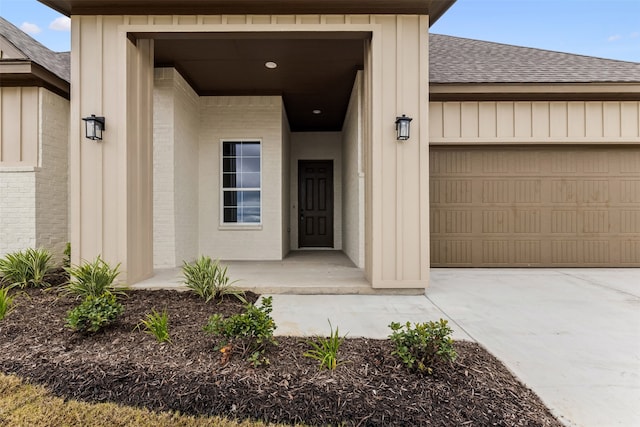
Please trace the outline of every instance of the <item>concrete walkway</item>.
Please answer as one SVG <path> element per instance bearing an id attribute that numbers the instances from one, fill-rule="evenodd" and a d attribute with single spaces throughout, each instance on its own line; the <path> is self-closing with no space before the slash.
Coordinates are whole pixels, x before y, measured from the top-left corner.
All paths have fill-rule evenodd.
<path id="1" fill-rule="evenodd" d="M 568 426 L 640 426 L 640 269 L 431 269 L 431 284 L 426 296 L 324 295 L 274 295 L 274 317 L 280 335 L 327 335 L 329 331 L 327 319 L 349 336 L 386 337 L 389 333 L 388 324 L 392 321 L 423 321 L 447 318 L 454 329 L 454 338 L 477 341 L 495 355 L 525 383 L 532 388 L 561 420 Z"/>

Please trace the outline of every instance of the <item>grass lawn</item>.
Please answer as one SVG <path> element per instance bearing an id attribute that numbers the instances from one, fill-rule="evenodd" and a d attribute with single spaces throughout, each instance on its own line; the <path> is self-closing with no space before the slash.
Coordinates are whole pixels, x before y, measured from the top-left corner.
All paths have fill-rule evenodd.
<path id="1" fill-rule="evenodd" d="M 218 417 L 197 417 L 168 412 L 156 413 L 149 410 L 122 406 L 112 403 L 103 403 L 93 404 L 71 400 L 66 401 L 54 395 L 43 387 L 27 384 L 16 376 L 0 374 L 0 425 L 15 426 L 98 426 L 182 427 L 262 427 L 268 425 L 261 422 L 246 421 L 238 422 Z"/>

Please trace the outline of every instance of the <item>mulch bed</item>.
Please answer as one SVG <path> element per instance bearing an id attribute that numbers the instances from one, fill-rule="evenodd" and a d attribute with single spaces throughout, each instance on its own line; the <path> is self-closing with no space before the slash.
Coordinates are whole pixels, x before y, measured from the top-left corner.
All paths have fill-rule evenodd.
<path id="1" fill-rule="evenodd" d="M 347 339 L 340 350 L 340 357 L 347 362 L 333 371 L 319 370 L 317 362 L 302 355 L 309 347 L 303 338 L 278 337 L 279 345 L 268 352 L 269 366 L 257 368 L 235 356 L 223 366 L 213 337 L 204 333 L 202 327 L 213 312 L 227 315 L 242 311 L 242 305 L 234 298 L 207 304 L 190 293 L 171 291 L 132 291 L 122 301 L 125 307 L 124 314 L 116 324 L 95 335 L 80 335 L 64 327 L 64 316 L 79 301 L 59 296 L 57 292 L 29 289 L 17 299 L 17 308 L 0 323 L 0 370 L 46 386 L 55 393 L 64 397 L 95 402 L 107 401 L 159 410 L 175 410 L 184 413 L 258 419 L 271 422 L 317 425 L 402 426 L 561 426 L 535 394 L 516 380 L 502 364 L 479 345 L 467 342 L 456 342 L 458 358 L 453 364 L 437 367 L 432 375 L 421 375 L 410 372 L 391 354 L 392 346 L 388 340 Z M 173 344 L 158 344 L 152 336 L 133 329 L 152 308 L 168 311 Z"/>

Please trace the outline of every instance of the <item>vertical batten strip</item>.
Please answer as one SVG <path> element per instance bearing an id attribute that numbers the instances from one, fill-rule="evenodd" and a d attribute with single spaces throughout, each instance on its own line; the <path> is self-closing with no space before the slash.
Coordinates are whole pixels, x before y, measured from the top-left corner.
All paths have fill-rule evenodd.
<path id="1" fill-rule="evenodd" d="M 23 92 L 23 88 L 19 87 L 18 86 L 17 90 L 19 102 L 18 115 L 18 119 L 16 123 L 19 134 L 19 136 L 17 140 L 19 145 L 18 158 L 18 162 L 21 163 L 24 161 L 25 155 L 25 141 L 23 129 L 24 124 L 22 119 L 23 117 L 23 110 L 25 106 Z"/>
<path id="2" fill-rule="evenodd" d="M 403 178 L 397 173 L 403 170 L 403 152 L 405 148 L 401 143 L 395 140 L 396 170 L 395 177 L 396 183 L 395 206 L 396 209 L 395 216 L 396 240 L 395 245 L 395 280 L 402 280 L 403 272 L 403 246 L 404 242 L 403 235 L 404 224 L 403 219 L 404 203 Z M 396 116 L 402 115 L 406 108 L 403 90 L 404 82 L 404 74 L 403 72 L 405 59 L 403 45 L 403 16 L 395 16 L 396 24 L 396 50 L 395 54 L 396 72 Z M 389 117 L 390 121 L 393 118 Z"/>
<path id="3" fill-rule="evenodd" d="M 81 245 L 81 225 L 84 219 L 80 201 L 81 188 L 81 176 L 80 161 L 81 157 L 80 134 L 82 128 L 79 122 L 82 102 L 80 95 L 82 86 L 80 53 L 81 45 L 81 16 L 71 16 L 71 80 L 75 83 L 70 86 L 70 110 L 69 137 L 70 141 L 69 160 L 69 180 L 70 218 L 72 219 L 70 228 L 71 256 L 71 263 L 79 264 L 85 248 Z"/>
<path id="4" fill-rule="evenodd" d="M 107 231 L 105 228 L 104 219 L 105 194 L 104 187 L 105 183 L 103 171 L 104 167 L 104 145 L 98 142 L 96 149 L 96 156 L 95 161 L 97 181 L 96 182 L 96 218 L 99 229 L 96 236 L 97 240 L 96 245 L 100 253 L 104 254 L 105 250 L 104 243 L 105 239 L 104 236 Z M 99 110 L 95 112 L 96 115 L 103 116 L 104 109 L 103 94 L 105 83 L 103 78 L 104 52 L 103 36 L 104 28 L 103 16 L 98 16 L 96 24 L 96 49 L 98 50 L 97 65 L 95 69 L 96 74 L 95 78 L 99 85 L 95 93 L 96 98 L 95 102 Z"/>

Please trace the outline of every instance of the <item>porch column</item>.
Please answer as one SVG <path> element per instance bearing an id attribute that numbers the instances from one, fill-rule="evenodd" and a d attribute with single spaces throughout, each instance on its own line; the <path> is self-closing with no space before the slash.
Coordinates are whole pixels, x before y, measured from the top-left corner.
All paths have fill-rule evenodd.
<path id="1" fill-rule="evenodd" d="M 123 16 L 72 16 L 70 171 L 71 227 L 72 263 L 79 263 L 83 260 L 92 260 L 98 255 L 113 265 L 121 263 L 121 279 L 130 284 L 152 276 L 153 259 L 152 240 L 152 142 L 153 41 L 149 40 L 132 41 L 117 27 L 125 22 Z M 106 117 L 106 127 L 102 141 L 92 141 L 85 138 L 82 118 L 92 114 Z"/>
<path id="2" fill-rule="evenodd" d="M 374 288 L 424 288 L 428 286 L 429 268 L 429 207 L 428 86 L 428 16 L 399 15 L 395 16 L 375 16 L 375 22 L 381 25 L 381 31 L 374 33 L 368 54 L 367 64 L 368 68 L 365 86 L 367 92 L 370 136 L 365 136 L 367 169 L 366 180 L 366 275 Z M 396 141 L 395 118 L 403 114 L 412 117 L 410 139 L 406 141 Z"/>

